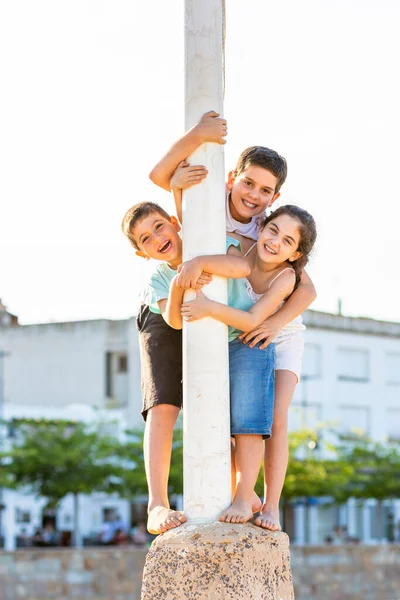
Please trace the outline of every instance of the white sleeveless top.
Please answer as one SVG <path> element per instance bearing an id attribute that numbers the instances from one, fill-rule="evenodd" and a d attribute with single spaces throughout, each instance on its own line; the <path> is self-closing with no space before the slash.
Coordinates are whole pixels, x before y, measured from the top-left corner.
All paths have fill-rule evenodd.
<path id="1" fill-rule="evenodd" d="M 294 319 L 290 322 L 285 325 L 279 332 L 277 336 L 274 340 L 275 343 L 283 336 L 289 333 L 300 332 L 305 330 L 306 328 L 302 320 L 302 316 L 300 315 Z M 253 303 L 255 303 L 262 298 L 265 292 L 260 294 L 256 293 L 253 289 L 250 282 L 245 278 L 246 290 L 249 296 Z M 291 267 L 287 267 L 277 274 L 272 280 L 269 284 L 267 291 L 271 286 L 281 274 L 288 270 L 294 271 Z M 247 256 L 256 244 L 253 244 L 245 254 L 244 256 Z M 283 306 L 284 302 L 282 302 L 278 309 Z"/>
<path id="2" fill-rule="evenodd" d="M 242 223 L 234 219 L 231 214 L 229 208 L 229 199 L 230 193 L 227 189 L 226 196 L 226 232 L 235 232 L 245 237 L 249 238 L 253 240 L 257 240 L 258 235 L 260 227 L 260 222 L 266 215 L 263 213 L 253 217 L 249 223 Z"/>

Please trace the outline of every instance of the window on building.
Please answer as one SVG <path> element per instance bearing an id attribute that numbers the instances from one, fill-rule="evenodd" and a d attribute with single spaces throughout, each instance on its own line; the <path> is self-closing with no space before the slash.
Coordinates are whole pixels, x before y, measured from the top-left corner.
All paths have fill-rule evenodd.
<path id="1" fill-rule="evenodd" d="M 340 422 L 341 426 L 341 433 L 347 437 L 357 437 L 361 436 L 364 437 L 368 435 L 370 430 L 370 412 L 368 407 L 360 406 L 348 406 L 342 405 L 339 409 Z"/>
<path id="2" fill-rule="evenodd" d="M 387 353 L 385 362 L 386 372 L 386 378 L 385 376 L 386 383 L 393 384 L 400 384 L 400 353 Z"/>
<path id="3" fill-rule="evenodd" d="M 107 408 L 119 408 L 126 405 L 128 401 L 128 378 L 127 374 L 128 370 L 128 360 L 127 353 L 123 352 L 106 352 L 105 357 L 105 403 Z"/>
<path id="4" fill-rule="evenodd" d="M 302 378 L 309 379 L 315 379 L 321 377 L 321 347 L 316 344 L 310 344 L 306 343 L 304 349 L 303 363 L 302 370 Z"/>
<path id="5" fill-rule="evenodd" d="M 389 440 L 400 440 L 400 408 L 389 408 L 387 411 L 387 425 L 386 429 Z"/>
<path id="6" fill-rule="evenodd" d="M 31 515 L 30 511 L 16 507 L 15 510 L 15 519 L 16 523 L 30 523 L 31 519 Z"/>
<path id="7" fill-rule="evenodd" d="M 338 379 L 344 381 L 367 382 L 369 379 L 369 354 L 368 350 L 353 348 L 338 348 Z"/>
<path id="8" fill-rule="evenodd" d="M 122 353 L 118 355 L 118 370 L 117 368 L 118 373 L 126 373 L 128 370 L 128 358 L 126 354 L 122 354 Z"/>

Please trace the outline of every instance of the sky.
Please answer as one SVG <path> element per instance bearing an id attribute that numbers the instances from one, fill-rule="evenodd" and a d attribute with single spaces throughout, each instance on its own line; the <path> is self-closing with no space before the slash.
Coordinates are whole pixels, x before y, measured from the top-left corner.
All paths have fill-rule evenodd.
<path id="1" fill-rule="evenodd" d="M 123 0 L 21 0 L 0 2 L 0 211 L 0 298 L 23 324 L 98 318 L 125 319 L 136 313 L 139 291 L 151 267 L 136 256 L 119 229 L 123 214 L 134 203 L 150 199 L 172 210 L 170 195 L 152 185 L 147 174 L 176 138 L 184 132 L 183 0 L 142 2 Z M 288 159 L 289 175 L 279 202 L 297 204 L 312 212 L 318 224 L 318 242 L 309 270 L 319 294 L 313 309 L 334 312 L 341 297 L 344 314 L 400 321 L 398 257 L 400 218 L 399 164 L 400 115 L 400 86 L 398 74 L 400 4 L 395 0 L 284 0 L 278 2 L 226 0 L 227 23 L 225 115 L 229 129 L 224 159 L 227 173 L 244 147 L 257 144 L 270 146 Z"/>

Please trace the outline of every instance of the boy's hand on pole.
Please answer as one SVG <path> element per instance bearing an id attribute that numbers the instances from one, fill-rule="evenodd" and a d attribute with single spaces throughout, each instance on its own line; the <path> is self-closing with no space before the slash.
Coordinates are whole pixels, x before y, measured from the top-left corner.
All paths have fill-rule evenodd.
<path id="1" fill-rule="evenodd" d="M 225 138 L 227 134 L 227 121 L 219 116 L 220 115 L 214 111 L 209 111 L 203 115 L 199 122 L 195 127 L 196 133 L 203 142 L 212 142 L 220 144 L 225 144 L 226 142 Z"/>
<path id="2" fill-rule="evenodd" d="M 181 307 L 181 315 L 185 321 L 194 321 L 204 317 L 211 316 L 212 301 L 204 295 L 202 291 L 198 291 L 196 299 L 192 300 L 193 301 L 183 303 Z"/>
<path id="3" fill-rule="evenodd" d="M 186 161 L 182 161 L 178 166 L 173 175 L 170 181 L 170 186 L 171 190 L 181 190 L 202 182 L 208 176 L 208 171 L 204 165 L 191 165 Z"/>

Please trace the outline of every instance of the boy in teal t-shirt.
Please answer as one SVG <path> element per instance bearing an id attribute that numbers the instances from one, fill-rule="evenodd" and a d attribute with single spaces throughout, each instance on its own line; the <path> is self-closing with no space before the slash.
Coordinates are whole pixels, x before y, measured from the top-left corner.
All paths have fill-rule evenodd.
<path id="1" fill-rule="evenodd" d="M 172 445 L 172 433 L 181 406 L 182 354 L 182 342 L 181 338 L 182 318 L 180 311 L 185 289 L 198 289 L 210 282 L 213 274 L 229 278 L 246 277 L 250 271 L 247 261 L 236 247 L 239 243 L 235 239 L 230 242 L 227 255 L 197 257 L 182 266 L 182 245 L 179 222 L 156 204 L 145 202 L 136 205 L 127 211 L 122 222 L 122 229 L 139 257 L 163 261 L 156 268 L 150 280 L 147 304 L 142 304 L 137 319 L 141 358 L 141 370 L 143 405 L 142 415 L 145 420 L 144 450 L 146 474 L 149 490 L 148 519 L 147 529 L 154 535 L 178 526 L 187 520 L 183 514 L 170 508 L 168 498 L 168 479 Z"/>

